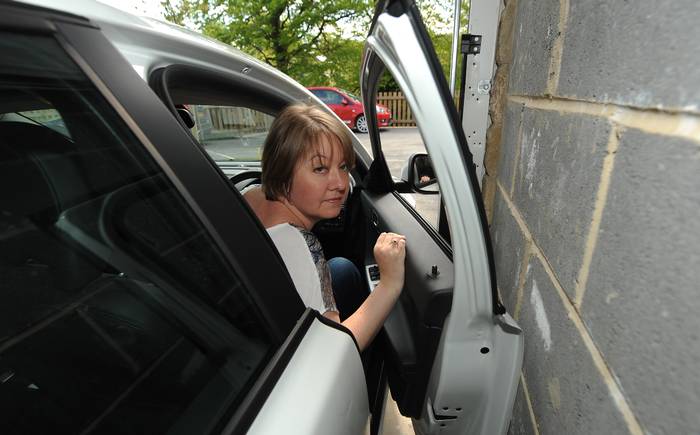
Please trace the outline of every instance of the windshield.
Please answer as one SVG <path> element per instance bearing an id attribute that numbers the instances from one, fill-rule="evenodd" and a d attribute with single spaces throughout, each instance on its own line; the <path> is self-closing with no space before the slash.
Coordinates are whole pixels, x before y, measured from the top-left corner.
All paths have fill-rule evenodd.
<path id="1" fill-rule="evenodd" d="M 187 105 L 183 106 L 191 113 L 196 124 L 191 129 L 192 134 L 203 146 L 212 159 L 216 161 L 243 162 L 259 162 L 261 158 L 262 148 L 270 127 L 274 120 L 273 116 L 249 108 L 230 106 L 198 105 Z"/>
<path id="2" fill-rule="evenodd" d="M 361 101 L 360 97 L 357 96 L 352 93 L 349 92 L 345 90 L 340 90 L 347 95 L 349 97 L 359 102 L 361 102 Z"/>

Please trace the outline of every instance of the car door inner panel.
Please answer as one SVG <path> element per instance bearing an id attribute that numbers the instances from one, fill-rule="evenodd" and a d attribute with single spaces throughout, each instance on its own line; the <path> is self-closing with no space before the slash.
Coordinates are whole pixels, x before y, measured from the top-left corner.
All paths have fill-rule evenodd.
<path id="1" fill-rule="evenodd" d="M 419 417 L 444 321 L 450 310 L 453 285 L 453 265 L 451 260 L 426 232 L 395 193 L 373 194 L 363 190 L 362 207 L 365 214 L 365 225 L 368 232 L 365 263 L 370 265 L 374 263 L 372 255 L 373 242 L 380 233 L 390 231 L 406 235 L 405 283 L 401 296 L 384 325 L 385 351 L 386 364 L 391 391 L 402 415 Z"/>

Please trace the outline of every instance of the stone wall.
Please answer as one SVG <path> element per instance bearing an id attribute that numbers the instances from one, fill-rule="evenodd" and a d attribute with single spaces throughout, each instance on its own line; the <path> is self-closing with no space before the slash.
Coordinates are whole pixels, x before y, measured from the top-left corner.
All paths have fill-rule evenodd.
<path id="1" fill-rule="evenodd" d="M 488 135 L 484 189 L 495 248 L 499 290 L 508 309 L 526 330 L 525 359 L 510 434 L 700 434 L 700 43 L 700 4 L 690 0 L 507 0 L 501 19 L 494 94 L 492 100 L 493 124 Z"/>

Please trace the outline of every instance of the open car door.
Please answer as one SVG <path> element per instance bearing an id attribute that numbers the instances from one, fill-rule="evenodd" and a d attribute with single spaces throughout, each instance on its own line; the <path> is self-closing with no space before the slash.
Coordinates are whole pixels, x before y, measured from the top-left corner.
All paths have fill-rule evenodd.
<path id="1" fill-rule="evenodd" d="M 402 414 L 413 418 L 416 433 L 501 435 L 507 431 L 522 362 L 524 343 L 520 328 L 498 301 L 492 252 L 483 204 L 471 155 L 443 74 L 414 1 L 379 1 L 366 43 L 361 75 L 363 100 L 375 159 L 366 180 L 366 194 L 363 200 L 369 223 L 377 231 L 395 231 L 407 234 L 406 284 L 399 302 L 386 323 L 387 353 L 386 365 L 392 394 Z M 438 178 L 442 203 L 449 219 L 449 243 L 427 224 L 420 225 L 421 217 L 413 212 L 413 221 L 405 218 L 412 210 L 397 194 L 406 187 L 392 181 L 382 150 L 376 120 L 376 92 L 379 80 L 385 70 L 391 73 L 405 94 Z"/>

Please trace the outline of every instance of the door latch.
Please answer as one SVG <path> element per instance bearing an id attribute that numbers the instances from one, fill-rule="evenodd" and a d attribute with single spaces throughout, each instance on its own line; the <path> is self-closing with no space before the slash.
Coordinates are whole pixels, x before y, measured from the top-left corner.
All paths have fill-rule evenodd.
<path id="1" fill-rule="evenodd" d="M 474 55 L 480 53 L 482 37 L 482 35 L 463 34 L 461 38 L 461 53 L 466 55 L 470 54 Z"/>

